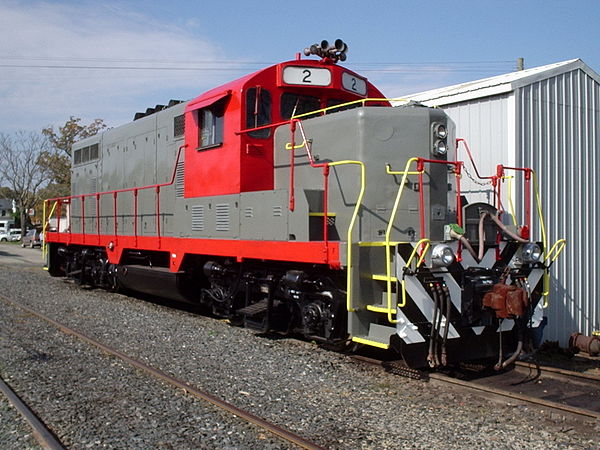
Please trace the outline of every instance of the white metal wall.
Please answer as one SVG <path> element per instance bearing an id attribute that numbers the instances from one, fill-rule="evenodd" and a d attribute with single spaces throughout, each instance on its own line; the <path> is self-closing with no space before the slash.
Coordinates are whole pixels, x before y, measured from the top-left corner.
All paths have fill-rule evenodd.
<path id="1" fill-rule="evenodd" d="M 552 269 L 551 304 L 546 313 L 550 321 L 544 335 L 546 339 L 559 340 L 564 346 L 571 332 L 577 331 L 589 335 L 592 331 L 600 329 L 600 320 L 598 290 L 600 243 L 598 224 L 600 220 L 600 185 L 598 178 L 600 171 L 600 144 L 599 140 L 600 120 L 600 87 L 597 82 L 584 72 L 579 69 L 521 87 L 516 91 L 517 111 L 517 164 L 534 168 L 540 176 L 540 190 L 546 216 L 550 243 L 562 237 L 568 240 L 567 247 Z"/>
<path id="2" fill-rule="evenodd" d="M 482 98 L 456 104 L 443 106 L 444 111 L 450 116 L 457 125 L 456 136 L 466 140 L 471 150 L 480 175 L 485 176 L 495 175 L 497 165 L 501 162 L 514 164 L 514 125 L 514 102 L 512 94 Z M 462 143 L 459 149 L 459 159 L 465 161 L 465 175 L 461 180 L 461 190 L 471 203 L 479 201 L 493 203 L 493 195 L 489 183 L 484 180 L 478 180 L 474 169 L 468 161 L 468 156 Z"/>
<path id="3" fill-rule="evenodd" d="M 467 139 L 481 174 L 493 175 L 497 164 L 533 167 L 540 179 L 540 191 L 550 244 L 563 237 L 569 242 L 551 271 L 550 306 L 546 311 L 549 320 L 544 335 L 545 339 L 557 340 L 565 347 L 571 333 L 577 331 L 587 335 L 600 328 L 600 300 L 598 293 L 600 270 L 600 180 L 600 85 L 584 71 L 578 69 L 526 85 L 510 93 L 441 106 L 457 124 L 457 136 Z M 484 187 L 471 181 L 467 175 L 462 178 L 464 189 L 471 198 L 481 201 L 492 201 Z M 533 236 L 541 236 L 535 214 Z M 460 159 L 468 160 L 461 148 Z M 467 168 L 474 177 L 473 170 L 467 162 Z M 522 192 L 515 197 L 522 198 Z"/>

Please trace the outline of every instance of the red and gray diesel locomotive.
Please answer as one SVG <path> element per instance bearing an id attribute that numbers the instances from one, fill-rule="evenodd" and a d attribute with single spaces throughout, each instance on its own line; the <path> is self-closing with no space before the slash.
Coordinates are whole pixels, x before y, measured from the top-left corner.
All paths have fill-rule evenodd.
<path id="1" fill-rule="evenodd" d="M 336 63 L 345 60 L 347 45 L 338 39 L 333 46 L 324 41 L 304 52 L 319 59 L 300 58 L 268 67 L 211 90 L 188 102 L 174 102 L 137 114 L 133 122 L 81 141 L 73 147 L 72 196 L 46 201 L 47 265 L 50 275 L 70 277 L 79 283 L 110 289 L 124 289 L 205 305 L 216 315 L 258 330 L 291 333 L 331 346 L 364 345 L 397 351 L 411 367 L 441 366 L 469 360 L 498 359 L 497 368 L 505 367 L 520 353 L 523 342 L 540 323 L 548 261 L 554 258 L 545 243 L 532 240 L 532 170 L 500 166 L 488 179 L 495 203 L 470 202 L 460 191 L 464 163 L 458 160 L 454 124 L 442 110 L 411 102 L 395 107 L 365 78 Z M 523 181 L 523 224 L 505 224 L 512 215 L 503 210 L 503 180 L 509 175 Z"/>

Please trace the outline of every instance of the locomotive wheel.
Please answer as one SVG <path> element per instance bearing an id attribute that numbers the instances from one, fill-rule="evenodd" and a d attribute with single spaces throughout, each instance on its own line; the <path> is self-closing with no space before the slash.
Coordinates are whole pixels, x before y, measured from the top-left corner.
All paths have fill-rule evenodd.
<path id="1" fill-rule="evenodd" d="M 106 275 L 106 289 L 111 292 L 118 293 L 120 290 L 120 284 L 117 277 L 117 266 L 114 264 L 109 264 Z"/>
<path id="2" fill-rule="evenodd" d="M 230 324 L 231 325 L 237 327 L 243 327 L 244 325 L 244 316 L 239 314 L 234 314 L 228 319 Z"/>
<path id="3" fill-rule="evenodd" d="M 349 339 L 345 339 L 347 340 L 332 342 L 325 342 L 320 344 L 320 347 L 330 351 L 344 353 L 352 353 L 356 351 L 358 344 L 354 343 Z"/>

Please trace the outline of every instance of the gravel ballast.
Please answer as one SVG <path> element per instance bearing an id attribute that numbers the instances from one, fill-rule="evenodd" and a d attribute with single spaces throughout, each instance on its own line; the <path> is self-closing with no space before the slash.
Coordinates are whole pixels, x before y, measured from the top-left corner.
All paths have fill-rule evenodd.
<path id="1" fill-rule="evenodd" d="M 532 407 L 492 401 L 451 387 L 401 378 L 300 340 L 261 336 L 250 330 L 233 327 L 224 322 L 135 298 L 75 286 L 35 268 L 16 268 L 4 266 L 0 255 L 0 282 L 5 296 L 19 302 L 146 363 L 329 448 L 475 448 L 596 448 L 599 444 L 597 423 L 584 424 L 554 413 L 544 413 Z M 234 448 L 287 448 L 288 444 L 211 406 L 190 397 L 24 313 L 0 300 L 0 373 L 26 402 L 30 403 L 64 443 L 73 448 L 97 447 Z M 22 433 L 1 433 L 0 447 L 19 448 L 12 440 Z M 0 402 L 0 419 L 12 421 Z"/>

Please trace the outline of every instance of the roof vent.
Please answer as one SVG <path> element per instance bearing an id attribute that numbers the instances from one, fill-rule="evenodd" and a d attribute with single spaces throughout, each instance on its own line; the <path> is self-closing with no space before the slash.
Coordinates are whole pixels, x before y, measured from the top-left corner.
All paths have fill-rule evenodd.
<path id="1" fill-rule="evenodd" d="M 157 105 L 153 108 L 147 108 L 145 112 L 136 112 L 134 116 L 134 121 L 138 120 L 149 115 L 151 115 L 164 109 L 174 106 L 183 102 L 182 100 L 177 100 L 171 99 L 166 106 L 164 105 Z"/>

